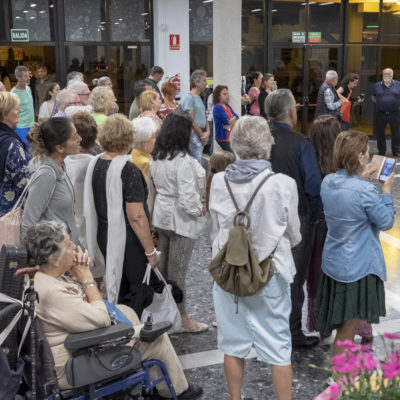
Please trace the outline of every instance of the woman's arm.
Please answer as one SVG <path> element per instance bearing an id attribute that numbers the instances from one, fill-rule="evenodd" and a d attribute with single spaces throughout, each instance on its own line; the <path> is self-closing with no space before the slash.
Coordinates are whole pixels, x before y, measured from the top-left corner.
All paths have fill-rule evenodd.
<path id="1" fill-rule="evenodd" d="M 138 238 L 144 249 L 149 262 L 152 267 L 159 265 L 159 256 L 157 253 L 153 254 L 151 253 L 154 251 L 155 248 L 152 240 L 149 222 L 143 207 L 143 203 L 130 203 L 126 202 L 126 211 L 129 223 Z M 147 254 L 151 254 L 151 256 L 147 256 Z"/>

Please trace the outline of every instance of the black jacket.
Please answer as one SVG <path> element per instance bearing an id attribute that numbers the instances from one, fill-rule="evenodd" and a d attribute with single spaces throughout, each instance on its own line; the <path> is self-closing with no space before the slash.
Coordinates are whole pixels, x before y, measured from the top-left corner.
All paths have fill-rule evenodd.
<path id="1" fill-rule="evenodd" d="M 289 176 L 295 180 L 297 185 L 299 200 L 298 212 L 300 216 L 315 220 L 323 217 L 323 210 L 320 195 L 321 179 L 321 175 L 318 163 L 315 155 L 315 151 L 310 141 L 303 135 L 295 132 L 289 125 L 272 121 L 270 124 L 272 134 L 276 143 L 272 146 L 271 159 L 272 168 L 275 173 L 282 173 Z"/>

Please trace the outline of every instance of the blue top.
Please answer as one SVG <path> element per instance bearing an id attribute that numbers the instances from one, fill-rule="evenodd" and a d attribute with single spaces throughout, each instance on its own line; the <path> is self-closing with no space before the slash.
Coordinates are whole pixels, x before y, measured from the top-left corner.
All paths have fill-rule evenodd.
<path id="1" fill-rule="evenodd" d="M 223 127 L 229 125 L 229 117 L 225 111 L 222 105 L 216 104 L 213 108 L 213 117 L 215 125 L 215 136 L 216 140 L 225 141 L 229 141 L 230 132 Z M 239 116 L 234 112 L 231 106 L 227 105 L 231 111 L 233 116 L 238 120 Z"/>
<path id="2" fill-rule="evenodd" d="M 205 129 L 206 127 L 206 111 L 205 106 L 200 96 L 189 93 L 184 99 L 182 105 L 182 109 L 186 111 L 189 110 L 194 110 L 194 119 L 200 128 Z"/>
<path id="3" fill-rule="evenodd" d="M 375 186 L 356 175 L 349 176 L 345 170 L 340 170 L 334 174 L 327 175 L 321 185 L 321 196 L 324 208 L 328 231 L 324 246 L 322 258 L 322 269 L 324 273 L 339 282 L 355 282 L 370 274 L 376 274 L 381 280 L 386 281 L 386 266 L 379 238 L 379 231 L 393 228 L 395 212 L 391 194 L 380 194 Z"/>
<path id="4" fill-rule="evenodd" d="M 384 112 L 394 112 L 399 111 L 400 105 L 400 81 L 393 80 L 388 88 L 383 81 L 381 81 L 375 84 L 373 96 L 376 98 L 377 110 Z"/>

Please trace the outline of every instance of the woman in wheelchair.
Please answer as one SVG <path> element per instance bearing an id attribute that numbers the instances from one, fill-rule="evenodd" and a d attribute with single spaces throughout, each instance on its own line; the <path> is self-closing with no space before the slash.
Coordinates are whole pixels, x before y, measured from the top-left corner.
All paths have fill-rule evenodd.
<path id="1" fill-rule="evenodd" d="M 60 389 L 67 389 L 71 388 L 67 381 L 65 367 L 72 354 L 63 346 L 67 336 L 73 333 L 89 331 L 99 328 L 110 326 L 111 322 L 105 303 L 89 268 L 90 260 L 87 253 L 73 243 L 66 232 L 65 226 L 61 222 L 46 221 L 29 228 L 26 233 L 24 243 L 28 251 L 28 260 L 31 265 L 39 265 L 40 269 L 35 276 L 35 288 L 38 294 L 39 301 L 36 305 L 36 313 L 40 320 L 54 358 L 56 372 Z M 202 388 L 195 385 L 189 385 L 184 375 L 182 367 L 166 332 L 151 343 L 145 343 L 138 340 L 142 326 L 140 321 L 134 311 L 128 307 L 121 304 L 120 309 L 133 324 L 135 333 L 130 344 L 141 353 L 143 359 L 156 358 L 164 363 L 168 371 L 178 399 L 196 399 L 202 392 Z M 170 397 L 170 393 L 166 384 L 162 382 L 157 387 L 160 396 Z M 150 375 L 152 380 L 159 378 L 156 371 L 151 370 Z"/>

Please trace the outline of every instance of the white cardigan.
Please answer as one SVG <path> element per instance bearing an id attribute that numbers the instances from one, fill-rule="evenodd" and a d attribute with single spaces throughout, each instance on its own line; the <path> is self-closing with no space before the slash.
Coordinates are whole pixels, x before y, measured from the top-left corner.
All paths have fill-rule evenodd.
<path id="1" fill-rule="evenodd" d="M 101 155 L 96 156 L 90 161 L 85 179 L 84 198 L 84 214 L 86 222 L 86 238 L 89 254 L 94 263 L 93 276 L 98 277 L 106 276 L 106 284 L 108 301 L 115 303 L 117 302 L 122 277 L 126 238 L 125 220 L 123 206 L 122 185 L 121 172 L 127 162 L 131 161 L 131 155 L 114 157 L 107 171 L 106 182 L 107 209 L 108 227 L 107 256 L 105 262 L 102 254 L 98 246 L 97 239 L 98 217 L 95 209 L 92 182 L 94 166 Z"/>
<path id="2" fill-rule="evenodd" d="M 260 261 L 268 257 L 277 245 L 273 260 L 276 269 L 288 283 L 292 282 L 296 271 L 290 247 L 293 247 L 301 241 L 300 225 L 298 214 L 298 197 L 296 183 L 292 178 L 282 174 L 274 174 L 262 187 L 256 196 L 250 208 L 251 225 L 250 230 L 252 243 Z M 215 175 L 212 180 L 209 205 L 211 218 L 210 237 L 212 245 L 212 256 L 215 256 L 228 240 L 229 231 L 233 226 L 233 219 L 236 211 L 224 181 L 224 171 Z M 243 210 L 258 185 L 265 176 L 271 173 L 270 168 L 261 173 L 249 183 L 239 184 L 229 182 L 236 200 L 240 209 Z"/>
<path id="3" fill-rule="evenodd" d="M 205 218 L 201 216 L 203 208 L 202 200 L 205 195 L 205 170 L 191 155 L 177 155 L 173 160 L 153 160 L 150 166 L 150 171 L 156 191 L 152 220 L 152 223 L 154 227 L 172 231 L 178 234 L 189 238 L 196 239 L 204 228 L 205 224 Z"/>

